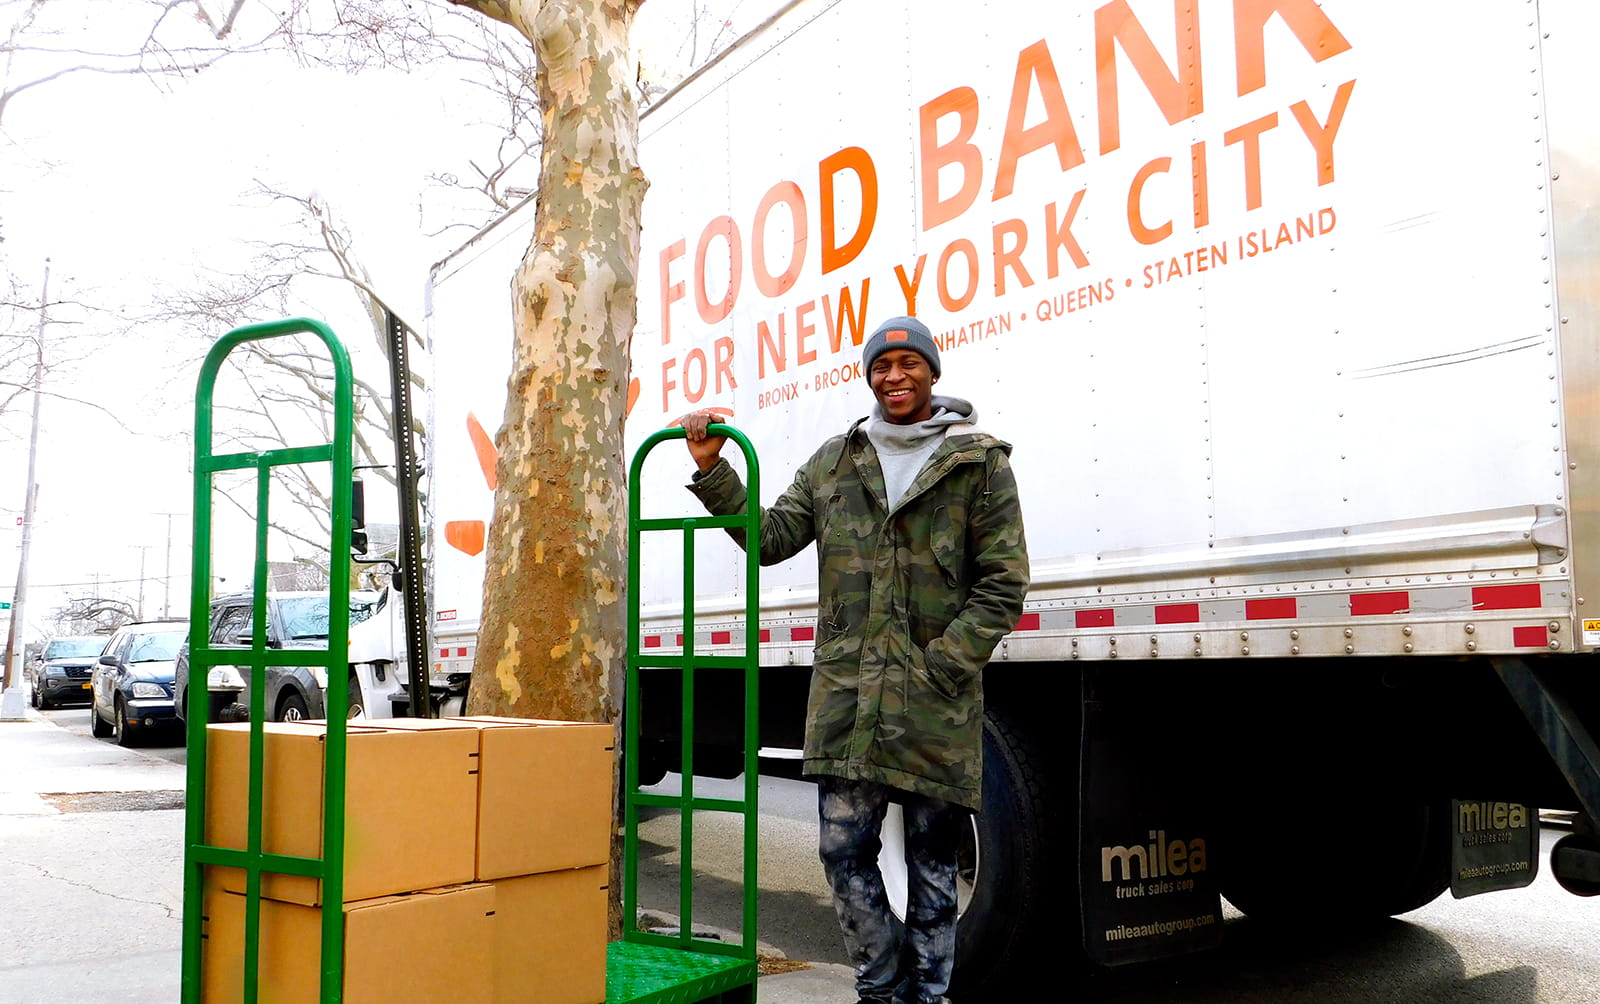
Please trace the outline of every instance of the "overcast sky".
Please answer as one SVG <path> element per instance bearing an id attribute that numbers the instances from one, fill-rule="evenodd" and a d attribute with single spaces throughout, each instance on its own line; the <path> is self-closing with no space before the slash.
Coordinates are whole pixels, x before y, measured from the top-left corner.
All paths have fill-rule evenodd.
<path id="1" fill-rule="evenodd" d="M 285 213 L 247 195 L 258 181 L 290 194 L 323 196 L 352 233 L 356 253 L 387 300 L 420 327 L 422 292 L 429 265 L 471 236 L 470 226 L 433 236 L 422 232 L 452 219 L 481 220 L 487 204 L 464 202 L 427 180 L 430 172 L 463 171 L 463 155 L 491 143 L 497 110 L 447 67 L 408 74 L 373 69 L 356 75 L 299 67 L 274 56 L 245 56 L 180 81 L 77 75 L 25 92 L 8 107 L 0 140 L 0 260 L 37 297 L 49 261 L 49 299 L 81 301 L 112 311 L 135 309 L 153 290 L 181 288 L 209 269 L 238 270 L 250 258 L 248 243 L 282 237 Z M 64 370 L 56 392 L 96 402 L 114 415 L 47 396 L 43 402 L 38 459 L 39 508 L 32 538 L 26 623 L 29 641 L 45 633 L 48 615 L 71 595 L 118 595 L 137 603 L 142 586 L 145 616 L 187 612 L 192 401 L 198 354 L 173 348 L 170 331 L 135 330 L 119 339 L 63 351 L 86 357 Z M 14 410 L 0 431 L 0 598 L 11 598 L 20 543 L 27 459 L 26 408 Z M 654 0 L 643 8 L 634 36 L 647 64 L 666 77 L 682 70 L 687 2 Z M 47 342 L 113 327 L 104 314 L 63 307 L 52 315 Z M 330 284 L 318 314 L 342 334 L 363 323 L 348 292 Z M 707 3 L 744 31 L 775 7 L 775 0 L 723 0 Z"/>

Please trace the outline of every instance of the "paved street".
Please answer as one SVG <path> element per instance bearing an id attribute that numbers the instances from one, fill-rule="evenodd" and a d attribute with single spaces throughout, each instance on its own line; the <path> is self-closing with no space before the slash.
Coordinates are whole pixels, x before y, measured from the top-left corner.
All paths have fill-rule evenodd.
<path id="1" fill-rule="evenodd" d="M 63 709 L 0 727 L 0 917 L 7 923 L 0 944 L 0 1004 L 98 1000 L 169 1004 L 177 998 L 180 931 L 183 750 L 175 745 L 126 749 L 88 737 L 87 710 Z M 1225 945 L 1210 955 L 1160 966 L 1101 974 L 1090 980 L 1082 999 L 1126 1004 L 1300 1001 L 1335 1004 L 1442 1002 L 1446 1004 L 1593 1004 L 1600 981 L 1600 902 L 1569 896 L 1544 871 L 1529 889 L 1459 901 L 1446 896 L 1421 910 L 1362 933 L 1313 940 L 1293 930 L 1267 930 L 1230 911 Z M 805 782 L 767 778 L 762 783 L 760 937 L 787 957 L 817 964 L 809 973 L 762 978 L 762 1003 L 825 1004 L 850 1000 L 837 929 L 815 857 L 814 788 Z M 740 833 L 728 818 L 709 817 L 696 827 L 697 915 L 701 925 L 737 928 Z M 643 902 L 676 908 L 667 878 L 678 864 L 678 821 L 670 813 L 656 813 L 643 824 Z M 723 794 L 734 782 L 700 781 L 701 794 Z M 1545 831 L 1546 851 L 1561 832 Z"/>
<path id="2" fill-rule="evenodd" d="M 0 722 L 0 915 L 5 920 L 5 936 L 0 942 L 0 1003 L 13 1004 L 98 1000 L 144 1004 L 177 1000 L 182 888 L 182 765 L 151 750 L 123 749 L 110 742 L 87 738 L 88 710 L 65 709 L 23 722 Z M 58 717 L 82 722 L 82 737 L 44 723 Z"/>
<path id="3" fill-rule="evenodd" d="M 25 722 L 0 722 L 0 979 L 0 1004 L 105 1001 L 132 1004 L 173 1004 L 180 995 L 184 753 L 177 730 L 149 744 L 127 749 L 91 737 L 86 707 L 32 712 Z M 819 958 L 807 969 L 762 976 L 759 993 L 762 1004 L 806 1004 L 851 998 L 848 970 Z"/>

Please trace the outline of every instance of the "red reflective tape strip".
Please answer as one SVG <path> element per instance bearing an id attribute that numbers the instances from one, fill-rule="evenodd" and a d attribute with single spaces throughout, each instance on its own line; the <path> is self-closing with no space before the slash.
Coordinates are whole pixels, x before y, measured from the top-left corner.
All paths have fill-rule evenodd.
<path id="1" fill-rule="evenodd" d="M 644 648 L 659 648 L 662 644 L 662 638 L 658 634 L 644 637 Z"/>
<path id="2" fill-rule="evenodd" d="M 1155 620 L 1157 624 L 1199 623 L 1200 617 L 1200 608 L 1198 603 L 1159 605 L 1155 607 Z"/>
<path id="3" fill-rule="evenodd" d="M 1537 608 L 1542 606 L 1542 595 L 1540 587 L 1537 583 L 1473 587 L 1472 592 L 1472 602 L 1474 610 L 1496 610 Z"/>
<path id="4" fill-rule="evenodd" d="M 1282 619 L 1297 617 L 1297 600 L 1293 597 L 1255 599 L 1246 601 L 1246 619 L 1251 620 Z"/>
<path id="5" fill-rule="evenodd" d="M 1099 609 L 1075 611 L 1075 627 L 1080 628 L 1110 627 L 1115 625 L 1114 608 L 1101 608 Z"/>
<path id="6" fill-rule="evenodd" d="M 1510 629 L 1510 642 L 1520 649 L 1540 649 L 1550 645 L 1550 632 L 1544 629 L 1544 625 L 1540 624 L 1533 627 L 1517 628 Z"/>
<path id="7" fill-rule="evenodd" d="M 731 631 L 716 631 L 711 633 L 711 644 L 716 645 L 722 645 L 731 644 L 732 638 Z"/>
<path id="8" fill-rule="evenodd" d="M 1039 612 L 1022 614 L 1014 630 L 1017 631 L 1033 631 L 1040 630 L 1041 624 Z"/>
<path id="9" fill-rule="evenodd" d="M 441 648 L 439 653 L 441 659 L 449 658 L 449 648 Z"/>
<path id="10" fill-rule="evenodd" d="M 771 641 L 771 633 L 770 629 L 761 629 L 759 635 L 759 643 L 767 643 Z"/>
<path id="11" fill-rule="evenodd" d="M 1400 613 L 1410 610 L 1409 591 L 1389 591 L 1390 592 L 1355 593 L 1350 595 L 1350 613 L 1354 616 L 1385 615 Z"/>
<path id="12" fill-rule="evenodd" d="M 684 637 L 683 633 L 678 633 L 675 637 L 675 645 L 678 647 L 683 647 Z"/>
<path id="13" fill-rule="evenodd" d="M 794 627 L 790 629 L 791 641 L 813 641 L 815 634 L 813 627 Z"/>
<path id="14" fill-rule="evenodd" d="M 1537 626 L 1513 627 L 1513 647 L 1533 647 L 1544 648 L 1548 646 L 1548 635 L 1546 626 L 1541 625 Z"/>
<path id="15" fill-rule="evenodd" d="M 457 657 L 465 657 L 468 653 L 466 647 L 461 647 L 457 649 Z"/>

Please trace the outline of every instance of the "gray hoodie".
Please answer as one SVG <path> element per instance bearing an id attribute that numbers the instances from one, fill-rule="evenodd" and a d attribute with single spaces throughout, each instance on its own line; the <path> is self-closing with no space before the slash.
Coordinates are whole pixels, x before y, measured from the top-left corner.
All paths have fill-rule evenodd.
<path id="1" fill-rule="evenodd" d="M 877 454 L 884 478 L 887 503 L 892 511 L 945 436 L 950 426 L 975 422 L 976 412 L 970 402 L 959 398 L 935 395 L 930 399 L 935 413 L 923 422 L 903 425 L 884 421 L 880 405 L 875 404 L 864 429 Z"/>

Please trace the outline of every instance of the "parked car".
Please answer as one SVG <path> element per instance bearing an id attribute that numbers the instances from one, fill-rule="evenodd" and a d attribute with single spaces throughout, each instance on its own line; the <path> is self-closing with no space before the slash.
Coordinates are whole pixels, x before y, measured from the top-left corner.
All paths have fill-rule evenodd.
<path id="1" fill-rule="evenodd" d="M 205 720 L 210 723 L 247 720 L 247 715 L 237 701 L 244 689 L 245 681 L 238 668 L 231 666 L 216 666 L 210 670 L 209 709 Z M 189 639 L 186 637 L 179 650 L 175 664 L 174 678 L 175 714 L 180 721 L 187 722 L 189 703 Z"/>
<path id="2" fill-rule="evenodd" d="M 27 670 L 32 696 L 31 701 L 34 708 L 42 709 L 68 703 L 85 703 L 90 701 L 92 668 L 107 644 L 107 636 L 76 636 L 55 638 L 46 643 L 39 658 L 28 664 Z"/>
<path id="3" fill-rule="evenodd" d="M 133 745 L 141 736 L 174 724 L 173 677 L 178 650 L 187 635 L 187 623 L 178 619 L 125 625 L 110 638 L 92 673 L 91 733 L 98 738 L 113 737 L 123 746 Z"/>
<path id="4" fill-rule="evenodd" d="M 324 591 L 284 591 L 267 593 L 268 620 L 265 641 L 267 649 L 312 649 L 326 647 L 329 630 L 328 594 Z M 325 717 L 326 672 L 314 667 L 269 666 L 266 673 L 265 713 L 268 720 L 293 721 Z M 209 639 L 214 648 L 249 649 L 254 635 L 253 598 L 249 592 L 216 597 L 211 604 Z M 210 697 L 207 721 L 246 720 L 249 697 L 249 667 L 223 664 L 209 670 Z M 174 681 L 180 717 L 186 715 L 189 704 L 189 658 L 186 644 L 177 658 Z M 350 624 L 357 624 L 372 616 L 382 595 L 374 591 L 351 592 L 349 603 Z M 350 704 L 352 718 L 360 714 L 360 687 L 351 682 Z"/>

